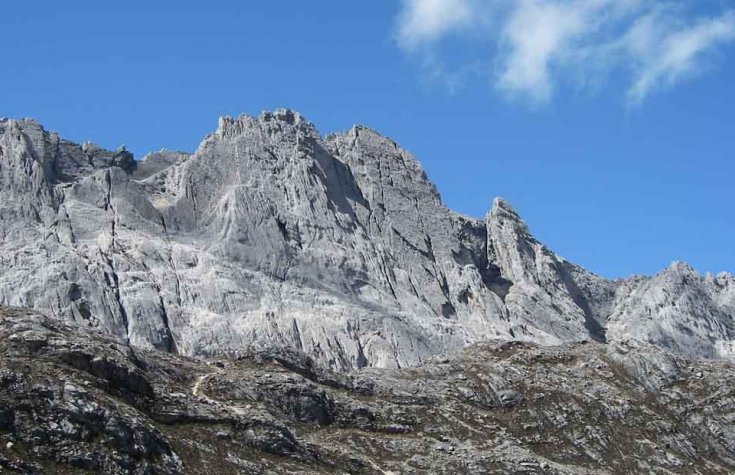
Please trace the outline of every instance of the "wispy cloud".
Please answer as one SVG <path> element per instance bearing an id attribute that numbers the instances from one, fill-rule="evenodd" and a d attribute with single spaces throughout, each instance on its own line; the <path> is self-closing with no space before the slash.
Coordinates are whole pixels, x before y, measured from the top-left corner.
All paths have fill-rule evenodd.
<path id="1" fill-rule="evenodd" d="M 637 63 L 634 74 L 634 81 L 628 92 L 629 101 L 640 104 L 654 89 L 661 87 L 669 87 L 684 78 L 701 73 L 703 56 L 718 45 L 733 40 L 735 36 L 735 14 L 729 12 L 719 17 L 699 20 L 693 26 L 678 28 L 663 27 L 649 16 L 638 21 L 631 30 L 628 38 L 630 51 Z"/>
<path id="2" fill-rule="evenodd" d="M 735 10 L 718 11 L 708 16 L 692 13 L 695 0 L 404 0 L 397 30 L 398 43 L 407 53 L 431 58 L 431 63 L 436 65 L 439 48 L 449 35 L 462 40 L 462 50 L 478 51 L 476 61 L 482 59 L 493 65 L 492 81 L 500 92 L 537 103 L 546 103 L 552 99 L 555 88 L 563 81 L 584 78 L 586 84 L 604 84 L 611 73 L 622 72 L 628 79 L 627 102 L 638 105 L 656 90 L 670 87 L 682 80 L 700 74 L 708 65 L 708 58 L 722 46 L 735 39 Z"/>

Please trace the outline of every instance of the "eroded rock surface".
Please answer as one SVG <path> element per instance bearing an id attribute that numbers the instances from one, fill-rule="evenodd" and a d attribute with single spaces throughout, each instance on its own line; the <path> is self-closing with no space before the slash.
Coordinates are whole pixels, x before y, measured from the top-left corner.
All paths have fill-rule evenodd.
<path id="1" fill-rule="evenodd" d="M 554 344 L 592 339 L 603 342 L 635 338 L 693 357 L 732 357 L 735 338 L 735 280 L 730 274 L 703 277 L 681 263 L 657 275 L 610 282 L 564 260 L 534 239 L 519 215 L 504 201 L 496 200 L 484 221 L 462 216 L 448 210 L 416 160 L 394 142 L 363 126 L 324 138 L 298 113 L 281 110 L 252 117 L 224 118 L 193 154 L 161 151 L 136 162 L 126 150 L 107 151 L 90 144 L 74 145 L 30 120 L 0 120 L 0 304 L 38 309 L 60 319 L 103 330 L 140 348 L 153 348 L 189 356 L 236 355 L 251 348 L 275 346 L 300 350 L 332 369 L 414 366 L 436 355 L 451 354 L 474 342 L 497 339 Z"/>

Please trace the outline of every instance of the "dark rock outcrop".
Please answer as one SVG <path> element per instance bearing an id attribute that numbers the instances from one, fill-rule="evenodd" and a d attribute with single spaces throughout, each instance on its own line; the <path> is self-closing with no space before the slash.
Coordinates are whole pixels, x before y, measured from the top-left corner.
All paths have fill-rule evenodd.
<path id="1" fill-rule="evenodd" d="M 209 474 L 270 473 L 345 474 L 634 473 L 723 474 L 735 471 L 735 390 L 731 384 L 735 371 L 729 362 L 687 360 L 645 343 L 633 341 L 603 345 L 595 342 L 549 347 L 517 342 L 475 344 L 452 358 L 435 359 L 412 369 L 370 369 L 335 374 L 299 352 L 256 352 L 232 359 L 197 360 L 154 350 L 133 349 L 126 343 L 79 325 L 64 323 L 29 311 L 2 309 L 0 313 L 0 467 L 4 473 L 132 473 Z"/>

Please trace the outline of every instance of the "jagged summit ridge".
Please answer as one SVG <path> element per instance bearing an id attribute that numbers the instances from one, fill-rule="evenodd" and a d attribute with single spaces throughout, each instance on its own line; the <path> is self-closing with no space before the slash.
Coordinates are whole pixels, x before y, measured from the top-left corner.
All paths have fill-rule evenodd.
<path id="1" fill-rule="evenodd" d="M 272 112 L 265 111 L 256 117 L 250 116 L 246 114 L 242 114 L 236 117 L 226 116 L 220 117 L 218 121 L 218 127 L 215 134 L 224 137 L 232 137 L 246 133 L 248 129 L 261 127 L 266 124 L 270 125 L 276 129 L 281 129 L 284 127 L 291 127 L 311 137 L 318 137 L 319 134 L 314 125 L 303 117 L 300 113 L 287 109 L 278 109 Z"/>
<path id="2" fill-rule="evenodd" d="M 527 225 L 506 201 L 497 198 L 484 221 L 461 216 L 448 209 L 416 158 L 393 141 L 359 125 L 345 132 L 324 136 L 297 112 L 278 110 L 256 116 L 225 117 L 194 153 L 160 151 L 136 162 L 126 150 L 112 151 L 66 141 L 32 121 L 0 121 L 0 304 L 29 307 L 105 330 L 136 345 L 192 355 L 233 354 L 253 346 L 282 346 L 300 349 L 335 369 L 416 365 L 433 355 L 453 352 L 479 339 L 514 339 L 549 344 L 593 338 L 602 341 L 635 337 L 693 356 L 731 356 L 735 329 L 735 286 L 728 277 L 706 278 L 673 268 L 653 277 L 607 281 L 559 257 L 532 237 Z"/>

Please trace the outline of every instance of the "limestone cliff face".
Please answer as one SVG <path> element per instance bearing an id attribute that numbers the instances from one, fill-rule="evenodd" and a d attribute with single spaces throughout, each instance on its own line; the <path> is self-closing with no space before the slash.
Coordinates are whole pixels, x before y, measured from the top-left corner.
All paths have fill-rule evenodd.
<path id="1" fill-rule="evenodd" d="M 609 333 L 616 338 L 637 338 L 688 355 L 716 358 L 731 358 L 735 355 L 735 278 L 728 274 L 700 276 L 692 267 L 676 261 L 668 268 L 649 279 L 637 279 L 625 282 L 617 298 L 608 323 Z"/>
<path id="2" fill-rule="evenodd" d="M 484 221 L 461 216 L 446 208 L 417 161 L 394 142 L 363 126 L 324 138 L 298 113 L 282 110 L 253 117 L 224 118 L 193 154 L 161 151 L 136 162 L 126 151 L 109 152 L 90 144 L 78 145 L 64 140 L 32 121 L 0 120 L 0 304 L 36 308 L 59 318 L 98 327 L 135 345 L 192 355 L 233 354 L 252 346 L 285 346 L 300 349 L 335 369 L 411 366 L 437 354 L 454 352 L 472 342 L 489 339 L 514 339 L 549 344 L 587 339 L 642 339 L 691 356 L 729 356 L 735 339 L 735 284 L 732 276 L 702 277 L 680 264 L 654 277 L 610 282 L 560 258 L 532 237 L 526 225 L 507 203 L 497 199 Z"/>

